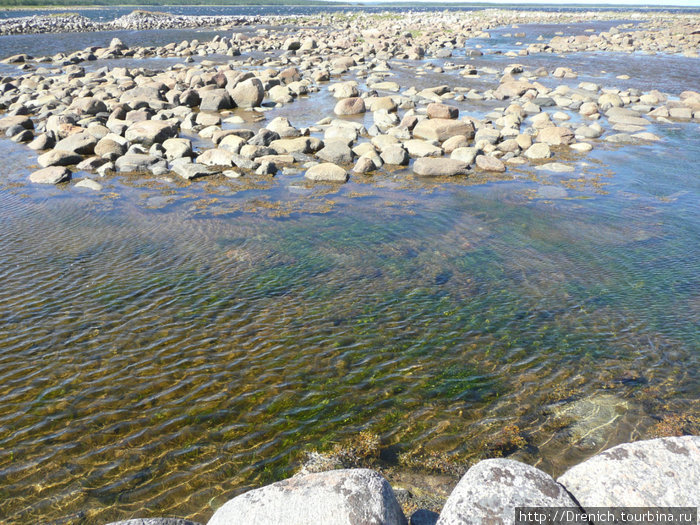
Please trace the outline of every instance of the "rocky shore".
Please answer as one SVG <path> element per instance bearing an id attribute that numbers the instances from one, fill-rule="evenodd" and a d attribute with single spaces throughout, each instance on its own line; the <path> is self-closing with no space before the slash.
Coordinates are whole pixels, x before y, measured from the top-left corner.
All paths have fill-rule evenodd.
<path id="1" fill-rule="evenodd" d="M 73 13 L 58 13 L 47 15 L 35 15 L 28 17 L 7 18 L 0 21 L 0 35 L 33 34 L 68 32 L 88 32 L 118 30 L 156 30 L 231 26 L 229 27 L 261 23 L 261 17 L 251 16 L 188 16 L 139 10 L 111 21 L 101 22 Z"/>
<path id="2" fill-rule="evenodd" d="M 291 32 L 260 29 L 254 33 L 215 37 L 211 42 L 185 41 L 158 47 L 128 47 L 115 37 L 109 46 L 46 57 L 15 55 L 3 61 L 17 66 L 20 74 L 0 79 L 0 108 L 7 110 L 0 120 L 0 133 L 38 152 L 39 169 L 30 175 L 31 182 L 55 184 L 69 181 L 75 171 L 103 176 L 120 173 L 174 174 L 187 180 L 219 174 L 236 179 L 249 173 L 263 176 L 304 171 L 308 181 L 342 183 L 350 178 L 408 166 L 416 177 L 464 177 L 476 172 L 503 173 L 510 167 L 528 167 L 551 173 L 574 172 L 571 162 L 593 149 L 601 141 L 622 145 L 658 141 L 659 137 L 647 129 L 653 123 L 700 121 L 700 93 L 691 90 L 678 93 L 617 88 L 588 81 L 569 86 L 578 73 L 570 67 L 542 68 L 514 62 L 501 69 L 448 61 L 460 53 L 475 57 L 483 52 L 469 38 L 489 39 L 485 28 L 522 18 L 520 14 L 504 12 L 493 19 L 469 18 L 447 13 L 386 19 L 361 15 L 344 24 L 339 16 L 316 18 L 316 24 L 334 23 L 338 31 L 312 27 Z M 531 52 L 574 51 L 592 46 L 612 52 L 631 46 L 692 55 L 697 52 L 700 22 L 689 16 L 672 32 L 655 27 L 655 18 L 646 21 L 647 29 L 615 28 L 585 37 L 554 38 L 549 44 L 532 44 L 513 55 L 522 59 Z M 321 93 L 330 93 L 337 103 L 324 119 L 299 125 L 282 116 L 255 127 L 246 124 L 266 122 L 266 112 Z M 443 58 L 443 66 L 427 61 L 415 63 L 415 73 L 440 75 L 444 82 L 420 89 L 394 81 L 397 60 L 417 61 Z M 79 65 L 88 61 L 151 57 L 183 57 L 183 63 L 161 68 L 107 66 L 91 70 Z M 464 114 L 465 105 L 497 102 L 485 116 Z M 466 86 L 474 79 L 491 84 L 484 90 Z M 563 80 L 554 89 L 540 82 L 547 77 Z M 98 189 L 100 184 L 84 176 L 80 186 Z M 371 111 L 371 126 L 359 118 Z"/>
<path id="3" fill-rule="evenodd" d="M 301 525 L 315 524 L 334 525 L 458 525 L 534 523 L 533 519 L 516 519 L 516 508 L 565 508 L 570 514 L 568 519 L 552 520 L 547 523 L 597 523 L 591 517 L 603 507 L 616 508 L 618 522 L 623 522 L 620 509 L 646 507 L 661 511 L 682 507 L 696 519 L 700 504 L 700 436 L 685 436 L 622 444 L 607 450 L 570 469 L 556 480 L 541 470 L 520 462 L 501 458 L 483 460 L 469 469 L 456 486 L 439 514 L 425 509 L 416 509 L 407 519 L 391 486 L 380 474 L 368 469 L 346 469 L 299 475 L 234 497 L 216 511 L 206 525 L 234 525 L 243 523 Z M 191 521 L 173 518 L 149 518 L 116 522 L 108 525 L 199 525 Z"/>

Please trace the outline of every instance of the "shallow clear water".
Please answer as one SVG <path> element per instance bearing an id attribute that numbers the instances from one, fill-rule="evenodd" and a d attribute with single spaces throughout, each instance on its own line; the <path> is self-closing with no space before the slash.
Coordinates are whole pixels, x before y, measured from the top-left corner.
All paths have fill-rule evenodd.
<path id="1" fill-rule="evenodd" d="M 437 457 L 458 465 L 500 453 L 538 465 L 554 475 L 608 445 L 653 435 L 669 416 L 698 415 L 700 349 L 700 201 L 698 124 L 652 125 L 649 129 L 664 139 L 656 145 L 613 147 L 600 143 L 590 155 L 571 158 L 577 170 L 564 176 L 510 168 L 504 177 L 422 181 L 407 170 L 355 178 L 342 187 L 306 184 L 301 174 L 228 180 L 220 176 L 190 183 L 149 177 L 109 177 L 101 194 L 82 191 L 70 184 L 48 188 L 27 185 L 26 178 L 35 155 L 8 141 L 0 142 L 5 165 L 0 180 L 0 320 L 0 515 L 8 522 L 99 523 L 136 516 L 173 515 L 206 521 L 216 507 L 243 490 L 290 475 L 310 449 L 326 450 L 364 430 L 372 430 L 411 467 Z M 330 113 L 328 96 L 321 94 L 278 110 L 300 127 Z M 611 70 L 624 73 L 625 56 Z M 463 111 L 487 111 L 463 104 Z"/>

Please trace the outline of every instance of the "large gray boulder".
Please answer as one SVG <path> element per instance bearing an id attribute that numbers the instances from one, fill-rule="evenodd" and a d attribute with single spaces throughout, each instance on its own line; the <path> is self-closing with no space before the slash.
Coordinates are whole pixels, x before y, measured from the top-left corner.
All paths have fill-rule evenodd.
<path id="1" fill-rule="evenodd" d="M 348 115 L 352 115 L 364 113 L 366 109 L 365 103 L 363 99 L 358 97 L 350 97 L 341 100 L 337 102 L 334 108 L 334 113 L 339 116 Z"/>
<path id="2" fill-rule="evenodd" d="M 223 88 L 204 92 L 201 97 L 200 108 L 201 111 L 218 111 L 224 109 L 230 109 L 234 107 L 234 104 L 229 94 Z"/>
<path id="3" fill-rule="evenodd" d="M 316 153 L 317 157 L 327 162 L 339 164 L 350 164 L 353 160 L 353 151 L 345 144 L 338 141 L 327 141 L 322 149 Z"/>
<path id="4" fill-rule="evenodd" d="M 239 82 L 231 92 L 231 97 L 237 106 L 247 108 L 260 106 L 265 94 L 265 91 L 262 82 L 257 78 L 251 78 L 240 82 Z"/>
<path id="5" fill-rule="evenodd" d="M 92 154 L 97 143 L 98 143 L 98 139 L 93 136 L 86 131 L 70 135 L 56 143 L 54 149 L 85 155 Z"/>
<path id="6" fill-rule="evenodd" d="M 405 517 L 388 482 L 376 472 L 366 469 L 347 469 L 330 471 L 295 477 L 247 492 L 229 501 L 217 510 L 207 525 L 237 525 L 244 524 L 267 525 L 312 525 L 406 525 Z"/>
<path id="7" fill-rule="evenodd" d="M 450 495 L 441 512 L 437 525 L 481 525 L 487 523 L 495 523 L 506 525 L 515 523 L 515 507 L 578 507 L 564 489 L 547 474 L 533 467 L 516 461 L 498 458 L 481 461 L 467 471 Z"/>
<path id="8" fill-rule="evenodd" d="M 178 130 L 177 123 L 169 121 L 153 120 L 145 120 L 133 124 L 125 131 L 125 137 L 128 141 L 133 142 L 141 143 L 146 146 L 150 146 L 155 143 L 161 143 L 170 138 L 176 137 Z"/>
<path id="9" fill-rule="evenodd" d="M 619 445 L 596 455 L 566 472 L 558 480 L 579 502 L 584 508 L 610 506 L 641 507 L 700 507 L 700 437 L 696 436 L 662 438 Z"/>

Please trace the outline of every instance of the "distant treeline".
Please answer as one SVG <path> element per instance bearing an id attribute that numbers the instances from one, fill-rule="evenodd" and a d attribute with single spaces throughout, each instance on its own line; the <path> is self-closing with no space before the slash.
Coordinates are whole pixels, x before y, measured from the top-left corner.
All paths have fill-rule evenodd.
<path id="1" fill-rule="evenodd" d="M 135 0 L 131 2 L 123 0 L 0 0 L 0 8 L 7 7 L 57 7 L 64 6 L 68 7 L 79 6 L 87 7 L 98 6 L 156 6 L 179 5 L 211 5 L 224 6 L 228 5 L 235 6 L 258 5 L 329 5 L 328 2 L 317 0 Z"/>

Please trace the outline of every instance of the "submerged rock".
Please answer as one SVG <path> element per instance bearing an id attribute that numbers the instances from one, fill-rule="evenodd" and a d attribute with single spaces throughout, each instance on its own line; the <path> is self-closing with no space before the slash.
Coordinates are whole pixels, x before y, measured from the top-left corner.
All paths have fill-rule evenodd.
<path id="1" fill-rule="evenodd" d="M 360 524 L 365 525 L 407 525 L 405 517 L 388 482 L 377 473 L 366 469 L 348 469 L 324 472 L 295 477 L 247 492 L 229 501 L 216 511 L 207 525 L 237 525 L 244 524 L 267 525 L 309 525 L 313 524 L 334 525 Z"/>

